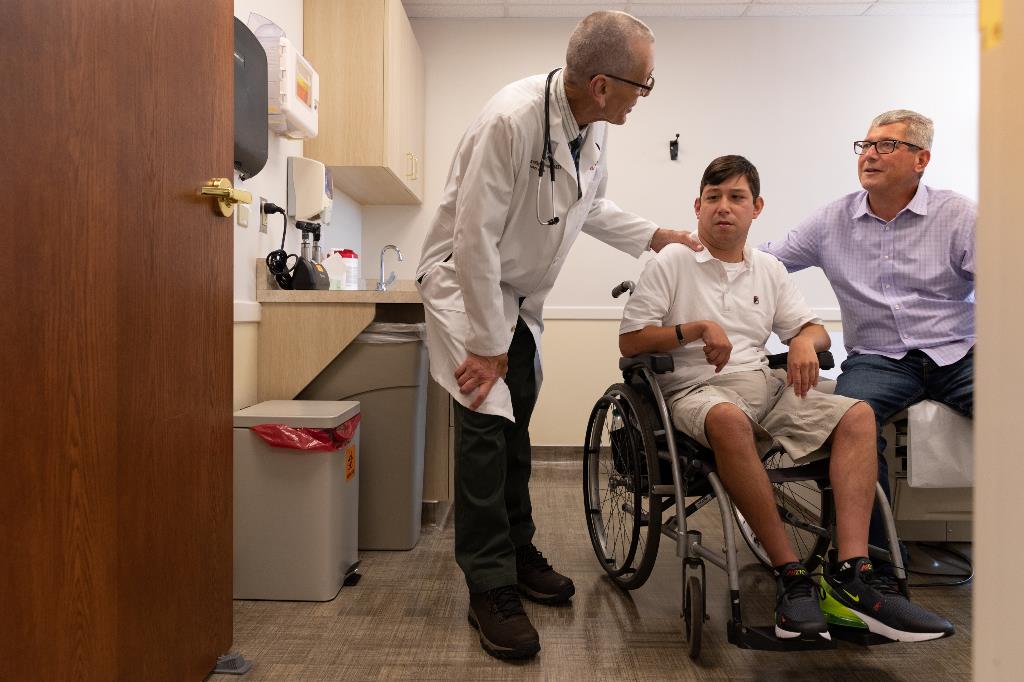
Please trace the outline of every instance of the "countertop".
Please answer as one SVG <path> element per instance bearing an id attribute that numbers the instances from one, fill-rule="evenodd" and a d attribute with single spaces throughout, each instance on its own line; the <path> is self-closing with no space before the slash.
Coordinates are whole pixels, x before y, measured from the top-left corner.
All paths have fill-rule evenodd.
<path id="1" fill-rule="evenodd" d="M 260 260 L 257 264 L 257 282 L 256 301 L 262 303 L 406 303 L 417 304 L 422 303 L 414 280 L 395 280 L 384 293 L 375 290 L 376 280 L 363 280 L 368 288 L 363 290 L 280 290 L 273 281 L 268 278 L 265 261 Z"/>

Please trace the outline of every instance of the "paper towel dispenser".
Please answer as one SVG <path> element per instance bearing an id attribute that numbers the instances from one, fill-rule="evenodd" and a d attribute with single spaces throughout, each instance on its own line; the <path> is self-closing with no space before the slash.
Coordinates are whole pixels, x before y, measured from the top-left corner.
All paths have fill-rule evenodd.
<path id="1" fill-rule="evenodd" d="M 267 115 L 268 99 L 267 82 L 268 76 L 266 52 L 256 36 L 236 17 L 234 21 L 234 166 L 243 180 L 258 174 L 266 164 L 268 156 L 268 122 Z"/>

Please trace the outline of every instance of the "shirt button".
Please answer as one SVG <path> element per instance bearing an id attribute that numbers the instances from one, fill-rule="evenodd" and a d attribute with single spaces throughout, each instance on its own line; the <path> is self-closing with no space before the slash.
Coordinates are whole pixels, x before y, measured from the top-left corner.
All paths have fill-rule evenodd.
<path id="1" fill-rule="evenodd" d="M 894 306 L 896 310 L 900 310 L 901 308 L 900 304 L 897 304 Z"/>
<path id="2" fill-rule="evenodd" d="M 885 256 L 882 258 L 887 259 L 890 257 L 888 255 L 883 255 Z"/>
<path id="3" fill-rule="evenodd" d="M 889 289 L 890 287 L 891 286 L 887 284 L 885 285 L 884 286 L 885 289 Z"/>

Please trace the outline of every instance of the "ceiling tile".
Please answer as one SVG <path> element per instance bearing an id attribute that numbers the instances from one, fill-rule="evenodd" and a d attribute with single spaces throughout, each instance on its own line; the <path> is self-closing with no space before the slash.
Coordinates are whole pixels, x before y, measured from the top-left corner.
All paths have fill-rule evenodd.
<path id="1" fill-rule="evenodd" d="M 545 3 L 541 0 L 404 0 L 408 15 L 415 18 L 522 18 L 581 17 L 598 9 L 616 9 L 629 11 L 640 17 L 700 17 L 725 18 L 747 16 L 852 16 L 863 15 L 900 16 L 973 15 L 977 13 L 978 0 L 656 0 L 605 2 L 590 0 L 557 0 Z"/>
<path id="2" fill-rule="evenodd" d="M 543 5 L 509 5 L 508 10 L 508 16 L 518 18 L 539 18 L 568 17 L 581 18 L 595 11 L 602 10 L 626 10 L 626 2 L 612 3 L 595 3 L 591 0 L 589 4 L 571 4 L 563 3 Z"/>
<path id="3" fill-rule="evenodd" d="M 856 4 L 809 4 L 805 3 L 799 4 L 762 4 L 752 5 L 745 16 L 756 16 L 760 17 L 775 16 L 856 16 L 864 14 L 871 4 L 862 0 Z"/>
<path id="4" fill-rule="evenodd" d="M 942 16 L 977 15 L 978 8 L 976 2 L 891 2 L 878 2 L 868 10 L 867 14 L 877 16 Z"/>
<path id="5" fill-rule="evenodd" d="M 493 4 L 504 5 L 507 0 L 402 0 L 404 6 L 425 5 L 491 5 Z"/>
<path id="6" fill-rule="evenodd" d="M 746 3 L 739 4 L 734 1 L 730 3 L 714 4 L 664 4 L 658 5 L 646 3 L 640 4 L 633 4 L 630 11 L 638 17 L 644 18 L 659 17 L 737 17 L 742 15 L 750 5 Z"/>
<path id="7" fill-rule="evenodd" d="M 436 18 L 440 19 L 455 18 L 503 18 L 505 14 L 504 4 L 471 5 L 411 4 L 406 6 L 406 12 L 410 18 Z"/>

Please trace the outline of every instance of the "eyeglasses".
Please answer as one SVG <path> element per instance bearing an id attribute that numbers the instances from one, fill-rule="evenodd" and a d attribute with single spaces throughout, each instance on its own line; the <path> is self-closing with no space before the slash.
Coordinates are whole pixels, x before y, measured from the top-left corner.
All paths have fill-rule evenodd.
<path id="1" fill-rule="evenodd" d="M 643 84 L 630 80 L 609 74 L 594 74 L 597 75 L 603 75 L 607 78 L 610 78 L 636 87 L 641 89 L 640 96 L 645 97 L 649 95 L 655 84 L 655 79 L 653 73 L 649 76 L 645 84 Z"/>
<path id="2" fill-rule="evenodd" d="M 857 141 L 853 142 L 855 154 L 862 155 L 866 153 L 870 147 L 874 146 L 878 154 L 889 154 L 894 152 L 897 144 L 902 144 L 914 150 L 921 150 L 922 147 L 901 140 L 887 139 L 888 140 L 870 141 Z"/>

